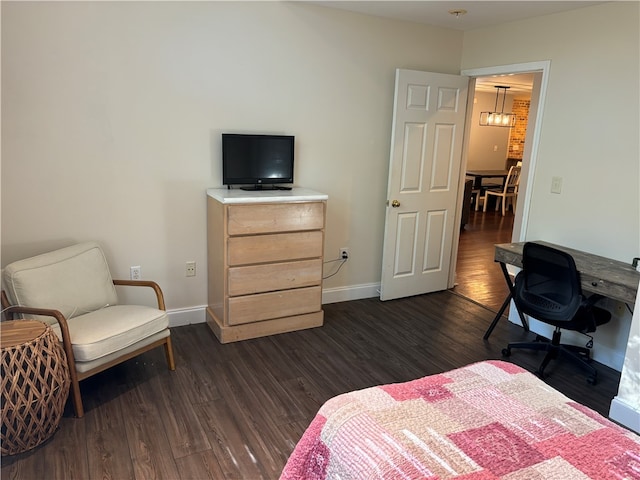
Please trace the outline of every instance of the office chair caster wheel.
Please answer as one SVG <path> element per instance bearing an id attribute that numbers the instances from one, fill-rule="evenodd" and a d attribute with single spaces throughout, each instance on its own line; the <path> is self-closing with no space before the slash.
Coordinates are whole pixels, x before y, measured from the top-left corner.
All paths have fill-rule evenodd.
<path id="1" fill-rule="evenodd" d="M 503 357 L 509 357 L 511 354 L 511 350 L 508 348 L 506 348 L 501 351 Z"/>

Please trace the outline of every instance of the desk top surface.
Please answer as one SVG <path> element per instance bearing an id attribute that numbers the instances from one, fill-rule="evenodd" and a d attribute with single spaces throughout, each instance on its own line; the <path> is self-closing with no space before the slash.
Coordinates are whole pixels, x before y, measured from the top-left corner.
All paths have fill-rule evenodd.
<path id="1" fill-rule="evenodd" d="M 640 272 L 636 271 L 631 264 L 626 263 L 586 252 L 542 241 L 534 242 L 564 251 L 572 255 L 579 271 L 583 289 L 593 293 L 599 293 L 607 297 L 634 305 L 640 281 Z M 518 243 L 499 244 L 495 245 L 494 261 L 521 267 L 523 247 L 526 242 L 516 242 Z"/>

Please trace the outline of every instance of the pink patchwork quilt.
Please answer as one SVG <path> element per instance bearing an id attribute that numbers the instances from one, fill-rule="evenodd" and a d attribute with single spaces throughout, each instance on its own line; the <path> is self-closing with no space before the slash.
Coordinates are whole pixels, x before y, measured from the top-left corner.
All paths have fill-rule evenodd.
<path id="1" fill-rule="evenodd" d="M 340 395 L 329 400 L 323 405 L 295 448 L 282 473 L 281 480 L 364 479 L 456 479 L 479 480 L 500 479 L 521 480 L 640 479 L 640 436 L 620 427 L 588 408 L 569 399 L 520 367 L 501 361 L 487 361 L 405 383 L 378 386 Z"/>

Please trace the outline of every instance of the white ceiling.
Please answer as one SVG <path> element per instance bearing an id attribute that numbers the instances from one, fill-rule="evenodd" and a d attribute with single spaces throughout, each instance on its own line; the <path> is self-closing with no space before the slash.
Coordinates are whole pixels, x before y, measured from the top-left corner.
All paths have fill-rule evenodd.
<path id="1" fill-rule="evenodd" d="M 522 94 L 529 96 L 532 89 L 534 74 L 530 73 L 525 74 L 505 75 L 498 76 L 480 77 L 476 79 L 475 91 L 496 93 L 496 89 L 495 86 L 508 86 L 509 88 L 508 92 L 515 95 Z M 504 90 L 499 93 L 504 93 Z"/>
<path id="2" fill-rule="evenodd" d="M 309 2 L 322 6 L 340 9 L 376 16 L 390 18 L 463 31 L 494 26 L 499 24 L 581 8 L 597 4 L 606 3 L 602 1 L 521 1 L 517 0 L 507 1 L 434 1 L 428 0 L 400 1 L 348 1 L 317 0 Z M 450 10 L 459 10 L 464 9 L 467 13 L 457 17 L 449 13 Z"/>

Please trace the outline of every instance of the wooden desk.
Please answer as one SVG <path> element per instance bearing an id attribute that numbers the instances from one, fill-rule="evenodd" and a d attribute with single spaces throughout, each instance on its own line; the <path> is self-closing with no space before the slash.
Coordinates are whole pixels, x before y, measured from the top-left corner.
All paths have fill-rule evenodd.
<path id="1" fill-rule="evenodd" d="M 580 275 L 582 289 L 587 292 L 597 294 L 632 305 L 635 304 L 638 287 L 640 283 L 640 272 L 636 271 L 630 263 L 626 263 L 578 250 L 542 241 L 535 242 L 567 252 L 573 257 Z M 485 334 L 484 339 L 488 338 L 512 298 L 513 284 L 506 268 L 507 264 L 522 268 L 523 242 L 500 244 L 495 245 L 494 260 L 499 262 L 508 285 L 510 292 L 498 313 Z M 523 326 L 528 330 L 527 322 L 523 321 Z M 524 320 L 524 316 L 518 311 L 522 320 Z"/>
<path id="2" fill-rule="evenodd" d="M 480 190 L 482 187 L 482 180 L 485 178 L 500 178 L 503 184 L 508 174 L 508 170 L 466 170 L 466 176 L 474 177 L 474 181 L 473 190 Z"/>

